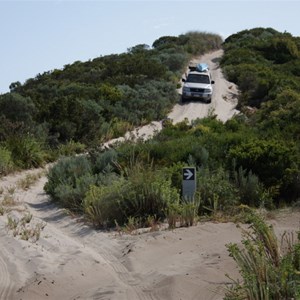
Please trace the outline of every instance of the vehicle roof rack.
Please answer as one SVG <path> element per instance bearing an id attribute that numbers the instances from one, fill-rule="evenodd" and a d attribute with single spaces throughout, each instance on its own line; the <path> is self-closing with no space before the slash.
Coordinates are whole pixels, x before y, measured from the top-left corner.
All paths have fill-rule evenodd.
<path id="1" fill-rule="evenodd" d="M 209 68 L 207 64 L 205 63 L 201 63 L 197 64 L 190 64 L 189 66 L 189 70 L 192 71 L 204 72 L 208 72 Z"/>

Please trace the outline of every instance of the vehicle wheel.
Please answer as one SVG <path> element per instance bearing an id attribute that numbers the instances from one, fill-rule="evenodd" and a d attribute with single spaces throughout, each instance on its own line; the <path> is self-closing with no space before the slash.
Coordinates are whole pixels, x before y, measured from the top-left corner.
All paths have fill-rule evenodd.
<path id="1" fill-rule="evenodd" d="M 207 104 L 211 103 L 211 99 L 209 99 L 207 100 L 206 101 Z"/>
<path id="2" fill-rule="evenodd" d="M 181 103 L 184 103 L 188 100 L 186 98 L 182 96 L 181 99 Z"/>

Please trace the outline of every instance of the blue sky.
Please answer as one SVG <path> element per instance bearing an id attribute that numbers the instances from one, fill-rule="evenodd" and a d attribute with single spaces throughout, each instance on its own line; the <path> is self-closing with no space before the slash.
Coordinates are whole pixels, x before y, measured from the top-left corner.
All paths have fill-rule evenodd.
<path id="1" fill-rule="evenodd" d="M 98 0 L 90 1 L 54 0 L 50 1 L 38 0 L 33 1 L 21 0 L 0 0 L 0 36 L 1 40 L 0 51 L 0 94 L 9 91 L 9 84 L 18 80 L 23 84 L 26 80 L 46 71 L 63 68 L 64 65 L 78 61 L 85 61 L 103 55 L 126 52 L 128 48 L 140 44 L 147 44 L 151 46 L 156 39 L 165 35 L 172 35 L 176 36 L 191 31 L 203 31 L 216 33 L 225 37 L 242 30 L 257 27 L 271 27 L 279 31 L 286 31 L 296 36 L 300 36 L 300 2 L 296 0 L 292 1 L 279 1 L 263 0 L 259 1 L 243 0 L 228 1 L 222 0 L 212 1 L 178 1 L 138 0 L 108 1 Z"/>

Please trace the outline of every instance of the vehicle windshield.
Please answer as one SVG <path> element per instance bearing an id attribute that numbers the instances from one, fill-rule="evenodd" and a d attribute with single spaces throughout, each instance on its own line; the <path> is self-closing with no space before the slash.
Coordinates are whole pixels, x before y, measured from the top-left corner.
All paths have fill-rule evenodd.
<path id="1" fill-rule="evenodd" d="M 188 82 L 197 83 L 203 83 L 208 84 L 210 83 L 209 76 L 202 74 L 189 74 L 186 81 Z"/>

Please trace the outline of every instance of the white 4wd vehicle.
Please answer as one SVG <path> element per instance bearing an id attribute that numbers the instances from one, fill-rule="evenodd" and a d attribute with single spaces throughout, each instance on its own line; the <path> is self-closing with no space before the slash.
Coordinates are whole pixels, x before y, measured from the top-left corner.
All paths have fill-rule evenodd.
<path id="1" fill-rule="evenodd" d="M 211 78 L 210 74 L 208 70 L 202 72 L 196 71 L 190 71 L 186 79 L 181 79 L 184 83 L 182 91 L 182 102 L 185 102 L 187 100 L 197 100 L 195 99 L 203 100 L 207 103 L 211 102 L 213 90 L 212 85 L 214 82 Z"/>

